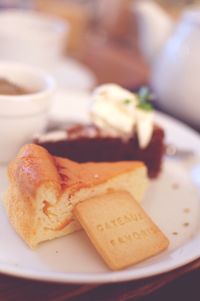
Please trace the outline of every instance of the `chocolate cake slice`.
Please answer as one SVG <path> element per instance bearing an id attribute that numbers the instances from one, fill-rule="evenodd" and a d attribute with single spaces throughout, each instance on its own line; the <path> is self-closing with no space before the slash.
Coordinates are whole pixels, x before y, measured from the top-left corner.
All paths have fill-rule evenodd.
<path id="1" fill-rule="evenodd" d="M 92 103 L 88 114 L 90 118 L 88 124 L 74 124 L 63 131 L 59 133 L 50 133 L 39 137 L 34 142 L 46 148 L 52 155 L 56 156 L 67 157 L 72 160 L 79 162 L 109 162 L 138 160 L 144 162 L 148 169 L 148 176 L 152 178 L 156 178 L 161 170 L 163 156 L 165 151 L 164 140 L 164 130 L 154 122 L 154 110 L 152 105 L 149 101 L 151 98 L 148 88 L 143 87 L 137 94 L 131 92 L 115 84 L 110 84 L 104 84 L 96 88 L 92 95 Z"/>
<path id="2" fill-rule="evenodd" d="M 144 162 L 148 169 L 148 174 L 150 178 L 156 178 L 161 170 L 163 157 L 165 149 L 164 142 L 164 131 L 159 125 L 154 125 L 153 132 L 150 142 L 145 148 L 141 148 L 138 141 L 137 132 L 128 138 L 117 136 L 113 136 L 109 134 L 92 124 L 84 125 L 86 124 L 76 124 L 59 133 L 53 132 L 42 135 L 34 140 L 34 143 L 38 144 L 44 147 L 54 156 L 66 157 L 74 161 L 82 163 L 83 162 L 110 162 L 139 160 Z"/>

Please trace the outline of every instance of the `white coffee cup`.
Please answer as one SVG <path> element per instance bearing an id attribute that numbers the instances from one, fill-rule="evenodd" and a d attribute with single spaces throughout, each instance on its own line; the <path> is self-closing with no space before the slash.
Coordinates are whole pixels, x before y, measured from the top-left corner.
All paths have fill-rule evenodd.
<path id="1" fill-rule="evenodd" d="M 29 10 L 9 9 L 0 11 L 0 60 L 9 60 L 21 62 L 36 65 L 42 67 L 47 67 L 61 58 L 67 44 L 69 28 L 69 24 L 63 20 L 40 12 Z"/>
<path id="2" fill-rule="evenodd" d="M 5 163 L 14 158 L 20 147 L 27 142 L 31 142 L 34 135 L 45 130 L 48 120 L 48 112 L 50 108 L 52 96 L 55 90 L 55 82 L 53 78 L 41 70 L 37 68 L 19 63 L 7 62 L 0 62 L 0 77 L 19 86 L 27 90 L 28 94 L 16 95 L 2 95 L 0 90 L 0 137 L 1 141 L 0 146 L 0 163 Z"/>

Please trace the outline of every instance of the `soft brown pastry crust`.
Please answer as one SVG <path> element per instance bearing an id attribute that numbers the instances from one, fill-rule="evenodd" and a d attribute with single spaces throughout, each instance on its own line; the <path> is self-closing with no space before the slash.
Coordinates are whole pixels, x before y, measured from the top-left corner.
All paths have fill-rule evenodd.
<path id="1" fill-rule="evenodd" d="M 8 171 L 8 176 L 10 184 L 5 199 L 5 205 L 11 222 L 14 226 L 16 230 L 29 245 L 33 247 L 42 241 L 61 236 L 77 230 L 80 226 L 74 219 L 72 213 L 73 206 L 79 201 L 99 193 L 118 187 L 118 189 L 130 190 L 130 193 L 135 194 L 136 199 L 141 199 L 147 184 L 146 168 L 142 162 L 133 162 L 101 163 L 86 163 L 80 164 L 70 160 L 51 156 L 44 148 L 34 144 L 28 144 L 23 147 L 15 159 L 9 164 Z M 138 187 L 137 173 L 142 180 L 141 187 Z M 134 186 L 134 182 L 137 187 L 129 187 L 131 182 Z M 130 175 L 130 183 L 128 181 Z"/>
<path id="2" fill-rule="evenodd" d="M 34 144 L 28 144 L 23 147 L 19 152 L 16 158 L 9 164 L 8 169 L 8 175 L 11 182 L 15 182 L 15 184 L 19 187 L 22 192 L 31 196 L 34 196 L 39 186 L 47 181 L 56 187 L 58 191 L 61 191 L 61 180 L 55 163 L 55 159 L 42 147 L 38 147 Z"/>

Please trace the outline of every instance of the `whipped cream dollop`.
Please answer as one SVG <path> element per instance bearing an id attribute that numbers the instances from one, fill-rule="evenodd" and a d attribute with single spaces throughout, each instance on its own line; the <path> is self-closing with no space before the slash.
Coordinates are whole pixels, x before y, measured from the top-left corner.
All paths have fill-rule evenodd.
<path id="1" fill-rule="evenodd" d="M 138 138 L 139 144 L 141 148 L 145 148 L 149 143 L 151 139 L 153 131 L 153 126 L 154 114 L 153 110 L 146 110 L 139 106 L 139 99 L 138 95 L 131 92 L 115 84 L 105 84 L 96 88 L 93 93 L 93 102 L 91 110 L 91 118 L 94 124 L 98 127 L 114 136 L 130 137 L 136 131 Z"/>

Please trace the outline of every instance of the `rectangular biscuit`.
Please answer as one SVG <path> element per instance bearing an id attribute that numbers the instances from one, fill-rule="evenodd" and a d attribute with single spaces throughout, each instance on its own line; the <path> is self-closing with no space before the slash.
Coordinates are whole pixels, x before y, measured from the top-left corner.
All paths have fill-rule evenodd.
<path id="1" fill-rule="evenodd" d="M 122 191 L 117 191 L 115 192 L 109 192 L 103 195 L 91 198 L 77 204 L 74 210 L 74 214 L 86 232 L 89 238 L 97 250 L 110 268 L 114 270 L 121 269 L 146 259 L 159 253 L 168 247 L 169 242 L 165 235 L 161 231 L 158 227 L 145 212 L 138 202 L 133 199 L 129 193 Z"/>

